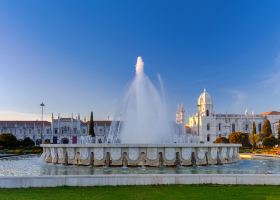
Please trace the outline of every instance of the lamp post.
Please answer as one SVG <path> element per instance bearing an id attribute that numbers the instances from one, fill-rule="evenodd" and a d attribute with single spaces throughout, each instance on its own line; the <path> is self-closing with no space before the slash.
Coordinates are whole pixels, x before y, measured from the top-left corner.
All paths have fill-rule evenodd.
<path id="1" fill-rule="evenodd" d="M 198 137 L 200 134 L 200 104 L 197 105 L 198 109 Z"/>
<path id="2" fill-rule="evenodd" d="M 41 135 L 40 133 L 41 145 L 43 142 L 43 132 L 44 128 L 43 117 L 43 113 L 45 104 L 42 102 L 40 105 L 42 109 L 41 112 L 41 123 L 42 121 L 41 128 Z"/>

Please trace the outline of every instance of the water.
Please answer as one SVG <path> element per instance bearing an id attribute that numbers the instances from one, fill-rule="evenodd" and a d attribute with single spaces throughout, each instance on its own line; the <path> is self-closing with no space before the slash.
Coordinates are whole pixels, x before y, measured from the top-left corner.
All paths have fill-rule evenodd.
<path id="1" fill-rule="evenodd" d="M 136 65 L 136 75 L 124 97 L 120 107 L 120 111 L 114 116 L 114 121 L 119 121 L 122 123 L 112 123 L 111 129 L 107 139 L 108 143 L 139 144 L 158 144 L 170 142 L 172 138 L 170 122 L 168 118 L 164 95 L 162 84 L 160 90 L 155 87 L 155 86 L 144 72 L 144 63 L 141 57 L 138 57 Z"/>
<path id="2" fill-rule="evenodd" d="M 118 174 L 280 174 L 280 160 L 239 160 L 241 161 L 233 164 L 221 165 L 202 166 L 196 167 L 182 167 L 174 168 L 170 167 L 156 168 L 149 167 L 145 168 L 138 167 L 134 168 L 129 167 L 125 168 L 120 167 L 118 168 L 94 167 L 84 166 L 78 166 L 68 165 L 70 166 L 48 164 L 41 162 L 38 155 L 24 155 L 26 156 L 21 156 L 5 158 L 0 159 L 0 176 L 26 176 L 24 175 L 32 176 L 55 175 L 85 175 Z"/>

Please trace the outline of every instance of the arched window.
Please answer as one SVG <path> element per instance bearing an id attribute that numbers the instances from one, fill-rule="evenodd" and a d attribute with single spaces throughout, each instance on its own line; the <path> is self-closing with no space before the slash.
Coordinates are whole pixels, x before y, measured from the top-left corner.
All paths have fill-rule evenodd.
<path id="1" fill-rule="evenodd" d="M 261 133 L 262 125 L 260 122 L 258 125 L 258 129 L 259 133 Z"/>
<path id="2" fill-rule="evenodd" d="M 210 124 L 208 122 L 207 127 L 207 131 L 211 130 L 210 129 Z"/>
<path id="3" fill-rule="evenodd" d="M 209 116 L 209 110 L 206 110 L 206 116 Z"/>
<path id="4" fill-rule="evenodd" d="M 207 134 L 207 142 L 210 142 L 210 134 Z"/>
<path id="5" fill-rule="evenodd" d="M 232 124 L 232 132 L 233 132 L 237 131 L 235 129 L 235 124 Z"/>

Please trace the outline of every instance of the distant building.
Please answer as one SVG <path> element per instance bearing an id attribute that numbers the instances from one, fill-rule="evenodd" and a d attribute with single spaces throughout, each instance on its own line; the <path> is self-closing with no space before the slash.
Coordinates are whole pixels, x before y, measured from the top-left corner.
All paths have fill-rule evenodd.
<path id="1" fill-rule="evenodd" d="M 73 116 L 69 118 L 66 118 L 58 116 L 55 120 L 52 114 L 52 120 L 51 124 L 52 128 L 52 137 L 47 139 L 50 139 L 51 143 L 62 143 L 62 139 L 63 140 L 68 143 L 76 144 L 82 135 L 83 136 L 87 136 L 88 134 L 88 127 L 86 122 L 80 120 L 80 115 L 78 115 L 75 119 Z"/>
<path id="2" fill-rule="evenodd" d="M 38 146 L 41 142 L 41 138 L 43 142 L 49 141 L 51 143 L 58 143 L 67 142 L 73 144 L 77 144 L 82 136 L 87 136 L 89 128 L 88 127 L 89 122 L 84 121 L 80 120 L 80 115 L 73 117 L 67 118 L 58 116 L 56 120 L 52 114 L 52 122 L 44 121 L 43 123 L 40 121 L 0 121 L 0 133 L 8 133 L 12 134 L 18 138 L 16 139 L 23 139 L 28 137 L 32 139 Z M 96 142 L 101 143 L 105 142 L 105 136 L 108 135 L 110 129 L 111 121 L 107 120 L 100 121 L 94 121 L 94 129 L 96 138 Z"/>
<path id="3" fill-rule="evenodd" d="M 215 114 L 214 109 L 212 98 L 208 92 L 204 89 L 198 99 L 197 106 L 198 110 L 196 114 L 190 117 L 188 122 L 185 127 L 188 132 L 194 134 L 199 137 L 200 142 L 213 142 L 217 137 L 222 136 L 228 137 L 229 134 L 233 132 L 239 132 L 252 133 L 252 125 L 254 121 L 257 129 L 257 133 L 261 133 L 261 130 L 264 119 L 270 120 L 273 134 L 277 137 L 278 122 L 280 118 L 280 112 L 274 111 L 269 112 L 265 112 L 261 114 L 248 113 L 247 109 L 244 114 Z"/>
<path id="4" fill-rule="evenodd" d="M 0 121 L 0 134 L 3 133 L 9 133 L 14 135 L 18 139 L 23 139 L 28 137 L 38 144 L 42 143 L 41 142 L 41 139 L 49 138 L 50 137 L 52 132 L 51 127 L 51 123 L 47 121 Z"/>

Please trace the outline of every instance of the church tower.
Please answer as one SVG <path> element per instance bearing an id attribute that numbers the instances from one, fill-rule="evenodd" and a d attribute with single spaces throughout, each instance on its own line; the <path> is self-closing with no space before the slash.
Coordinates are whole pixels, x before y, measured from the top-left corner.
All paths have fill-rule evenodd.
<path id="1" fill-rule="evenodd" d="M 176 123 L 179 124 L 185 124 L 185 109 L 183 105 L 181 104 L 182 105 L 178 105 L 178 108 L 176 114 Z"/>
<path id="2" fill-rule="evenodd" d="M 201 94 L 198 99 L 198 105 L 197 103 L 198 109 L 198 113 L 199 111 L 200 116 L 204 116 L 209 117 L 213 115 L 213 106 L 212 99 L 208 92 L 207 92 L 205 88 L 204 90 Z"/>
<path id="3" fill-rule="evenodd" d="M 197 128 L 197 132 L 201 142 L 207 143 L 212 142 L 215 140 L 216 136 L 216 129 L 215 116 L 213 110 L 213 104 L 212 99 L 209 93 L 208 93 L 205 88 L 204 90 L 201 94 L 198 99 L 197 108 L 198 106 L 197 120 L 198 124 Z"/>

